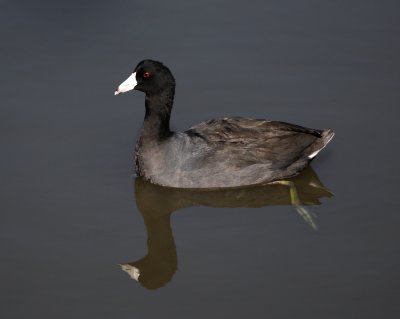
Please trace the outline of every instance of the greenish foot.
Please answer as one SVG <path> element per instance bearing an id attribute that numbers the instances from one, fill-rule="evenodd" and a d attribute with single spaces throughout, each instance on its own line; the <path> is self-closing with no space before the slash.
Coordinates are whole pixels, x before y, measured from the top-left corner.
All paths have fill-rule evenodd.
<path id="1" fill-rule="evenodd" d="M 291 205 L 295 207 L 296 210 L 303 219 L 313 230 L 317 230 L 318 229 L 316 223 L 315 223 L 313 218 L 313 214 L 311 211 L 301 204 L 296 187 L 294 183 L 290 181 L 286 181 L 282 180 L 283 181 L 275 181 L 268 184 L 274 184 L 287 186 L 289 187 L 290 195 Z"/>

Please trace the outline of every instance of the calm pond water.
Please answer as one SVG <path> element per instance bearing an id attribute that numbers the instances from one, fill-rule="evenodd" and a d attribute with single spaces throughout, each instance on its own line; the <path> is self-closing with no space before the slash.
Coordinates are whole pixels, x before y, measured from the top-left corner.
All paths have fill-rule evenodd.
<path id="1" fill-rule="evenodd" d="M 1 93 L 1 193 L 0 234 L 1 318 L 262 318 L 395 318 L 399 316 L 400 279 L 398 189 L 399 138 L 397 120 L 400 102 L 400 41 L 400 9 L 395 1 L 317 1 L 256 1 L 249 3 L 230 1 L 205 2 L 151 1 L 139 3 L 122 1 L 104 2 L 3 1 L 0 5 L 2 78 Z M 133 160 L 134 145 L 144 114 L 144 96 L 138 92 L 113 97 L 114 88 L 130 74 L 136 63 L 145 58 L 159 59 L 170 67 L 177 81 L 176 101 L 172 117 L 172 127 L 180 131 L 206 119 L 224 116 L 241 116 L 279 120 L 317 128 L 331 127 L 337 132 L 334 140 L 313 162 L 310 168 L 294 179 L 292 186 L 278 185 L 211 192 L 194 192 L 164 189 L 135 178 Z"/>

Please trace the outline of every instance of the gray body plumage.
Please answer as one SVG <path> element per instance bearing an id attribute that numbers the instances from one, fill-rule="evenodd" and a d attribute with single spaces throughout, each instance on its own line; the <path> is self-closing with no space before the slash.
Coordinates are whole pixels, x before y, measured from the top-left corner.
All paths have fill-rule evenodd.
<path id="1" fill-rule="evenodd" d="M 302 170 L 311 160 L 309 156 L 313 153 L 323 148 L 333 136 L 333 131 L 329 130 L 322 131 L 310 129 L 286 123 L 243 118 L 225 118 L 217 120 L 212 120 L 201 123 L 185 132 L 176 132 L 163 140 L 142 144 L 136 155 L 137 170 L 138 174 L 154 183 L 165 186 L 185 188 L 206 188 L 237 187 L 265 183 L 294 176 Z"/>

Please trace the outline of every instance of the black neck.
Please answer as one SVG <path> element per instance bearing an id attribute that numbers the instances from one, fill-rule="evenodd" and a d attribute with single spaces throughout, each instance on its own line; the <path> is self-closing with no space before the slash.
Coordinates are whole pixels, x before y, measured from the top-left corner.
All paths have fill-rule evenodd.
<path id="1" fill-rule="evenodd" d="M 169 126 L 171 112 L 173 103 L 175 87 L 171 87 L 156 95 L 146 94 L 145 101 L 145 105 L 146 109 L 144 122 L 142 136 L 144 136 L 161 140 L 171 135 L 172 133 Z"/>

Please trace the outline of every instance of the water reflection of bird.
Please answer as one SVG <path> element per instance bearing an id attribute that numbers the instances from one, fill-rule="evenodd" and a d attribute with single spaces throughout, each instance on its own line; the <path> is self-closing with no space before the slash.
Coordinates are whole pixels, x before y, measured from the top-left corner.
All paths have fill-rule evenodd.
<path id="1" fill-rule="evenodd" d="M 260 186 L 232 189 L 206 190 L 196 191 L 162 187 L 150 183 L 138 177 L 135 182 L 135 192 L 137 206 L 141 213 L 147 230 L 148 238 L 148 254 L 135 262 L 121 263 L 121 267 L 134 279 L 138 281 L 146 288 L 155 289 L 163 286 L 170 281 L 177 269 L 177 254 L 170 222 L 170 217 L 173 212 L 186 207 L 197 206 L 224 207 L 249 207 L 253 208 L 274 205 L 294 205 L 305 220 L 312 226 L 314 225 L 312 218 L 303 205 L 319 205 L 321 197 L 331 197 L 332 193 L 322 185 L 318 177 L 310 166 L 299 175 L 281 183 L 279 182 Z"/>

